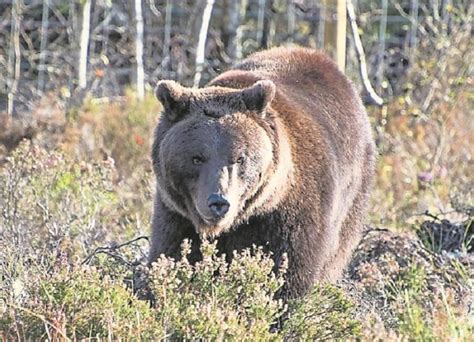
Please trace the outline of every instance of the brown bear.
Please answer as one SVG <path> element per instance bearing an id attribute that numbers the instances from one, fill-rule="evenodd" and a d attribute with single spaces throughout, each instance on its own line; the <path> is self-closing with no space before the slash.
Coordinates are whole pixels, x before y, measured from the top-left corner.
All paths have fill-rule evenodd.
<path id="1" fill-rule="evenodd" d="M 179 259 L 181 242 L 186 238 L 193 241 L 191 260 L 199 260 L 199 243 L 205 238 L 217 239 L 218 250 L 230 259 L 234 251 L 258 245 L 271 252 L 277 266 L 288 256 L 288 269 L 282 297 L 302 296 L 318 281 L 335 282 L 340 276 L 361 236 L 362 227 L 374 171 L 374 144 L 367 115 L 355 88 L 330 58 L 312 49 L 300 48 L 275 48 L 256 53 L 222 74 L 200 89 L 186 88 L 173 81 L 160 81 L 155 89 L 157 97 L 163 105 L 163 112 L 155 132 L 152 154 L 153 166 L 157 181 L 150 263 L 161 254 Z"/>

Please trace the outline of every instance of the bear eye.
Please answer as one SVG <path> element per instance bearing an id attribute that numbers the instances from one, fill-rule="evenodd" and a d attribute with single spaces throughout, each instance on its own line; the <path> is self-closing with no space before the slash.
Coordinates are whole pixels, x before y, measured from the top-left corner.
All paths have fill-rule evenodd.
<path id="1" fill-rule="evenodd" d="M 202 158 L 198 156 L 194 156 L 192 159 L 193 164 L 195 165 L 199 165 L 203 164 L 204 161 L 203 158 Z"/>
<path id="2" fill-rule="evenodd" d="M 243 156 L 239 157 L 236 161 L 237 164 L 243 164 L 245 160 L 245 158 L 246 157 Z"/>

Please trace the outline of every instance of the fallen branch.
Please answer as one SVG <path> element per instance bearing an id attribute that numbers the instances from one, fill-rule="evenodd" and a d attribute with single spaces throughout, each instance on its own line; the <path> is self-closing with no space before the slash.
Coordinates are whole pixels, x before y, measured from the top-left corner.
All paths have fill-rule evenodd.
<path id="1" fill-rule="evenodd" d="M 120 255 L 115 252 L 121 248 L 126 246 L 131 245 L 138 241 L 143 239 L 149 242 L 149 238 L 146 236 L 140 236 L 132 240 L 116 245 L 104 247 L 99 247 L 95 249 L 92 253 L 91 252 L 81 264 L 89 264 L 92 259 L 98 254 L 106 254 L 110 256 L 128 266 L 135 266 L 125 259 Z"/>

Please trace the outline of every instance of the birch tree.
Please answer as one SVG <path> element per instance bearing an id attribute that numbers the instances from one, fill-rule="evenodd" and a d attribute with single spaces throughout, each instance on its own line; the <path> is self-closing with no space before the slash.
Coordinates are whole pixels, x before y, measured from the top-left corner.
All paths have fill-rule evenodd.
<path id="1" fill-rule="evenodd" d="M 170 51 L 171 31 L 172 17 L 172 13 L 173 5 L 172 0 L 166 0 L 165 15 L 164 39 L 163 41 L 162 60 L 166 60 L 169 56 Z"/>
<path id="2" fill-rule="evenodd" d="M 45 82 L 44 77 L 45 79 L 45 69 L 46 69 L 45 65 L 46 47 L 48 39 L 49 14 L 49 0 L 44 0 L 43 4 L 42 13 L 41 33 L 40 44 L 40 60 L 39 64 L 38 83 L 38 90 L 42 93 L 44 90 Z"/>
<path id="3" fill-rule="evenodd" d="M 239 24 L 241 20 L 240 15 L 241 15 L 241 11 L 240 7 L 241 3 L 240 1 L 234 1 L 236 0 L 227 2 L 227 12 L 226 33 L 228 36 L 227 53 L 230 59 L 233 61 L 236 59 L 237 53 L 237 46 L 238 42 L 237 38 L 240 27 Z"/>
<path id="4" fill-rule="evenodd" d="M 356 20 L 356 16 L 355 12 L 354 7 L 351 0 L 347 0 L 347 11 L 350 22 L 353 37 L 357 55 L 359 62 L 359 70 L 363 85 L 373 103 L 379 105 L 383 105 L 383 99 L 377 95 L 370 82 L 368 74 L 366 60 L 364 51 L 362 43 L 359 35 L 359 31 L 358 26 Z"/>
<path id="5" fill-rule="evenodd" d="M 289 1 L 288 4 L 287 8 L 288 26 L 288 41 L 289 43 L 293 43 L 293 37 L 295 30 L 295 19 L 296 21 L 295 14 L 295 6 L 293 2 L 294 1 Z"/>
<path id="6" fill-rule="evenodd" d="M 8 69 L 10 85 L 9 89 L 8 98 L 7 111 L 9 115 L 12 115 L 14 111 L 14 103 L 18 88 L 18 84 L 20 76 L 21 49 L 20 46 L 20 35 L 21 15 L 21 0 L 13 0 L 12 7 L 12 18 L 10 38 L 10 49 L 8 63 Z"/>
<path id="7" fill-rule="evenodd" d="M 205 47 L 206 43 L 209 24 L 214 3 L 214 0 L 207 0 L 206 6 L 203 12 L 202 22 L 200 30 L 198 44 L 196 52 L 196 59 L 195 63 L 196 67 L 196 70 L 194 78 L 194 87 L 198 87 L 200 83 L 202 72 L 204 68 L 205 56 Z"/>
<path id="8" fill-rule="evenodd" d="M 239 23 L 240 23 L 237 29 L 235 40 L 235 57 L 237 60 L 241 60 L 243 56 L 242 47 L 243 31 L 244 33 L 245 26 L 242 22 L 245 20 L 247 7 L 248 3 L 248 0 L 241 0 L 240 8 Z"/>
<path id="9" fill-rule="evenodd" d="M 258 3 L 258 8 L 257 29 L 257 42 L 260 47 L 263 47 L 264 29 L 265 9 L 265 5 L 266 1 L 264 0 L 259 0 Z"/>
<path id="10" fill-rule="evenodd" d="M 381 89 L 384 72 L 384 62 L 385 44 L 386 26 L 387 22 L 387 18 L 388 0 L 382 0 L 382 13 L 380 21 L 379 34 L 379 43 L 377 55 L 377 60 L 376 83 L 375 87 L 380 93 Z"/>
<path id="11" fill-rule="evenodd" d="M 410 5 L 410 31 L 409 36 L 410 52 L 410 56 L 415 56 L 415 52 L 417 48 L 417 40 L 418 18 L 418 12 L 419 4 L 418 0 L 411 0 Z"/>
<path id="12" fill-rule="evenodd" d="M 91 0 L 85 0 L 84 7 L 83 6 L 82 25 L 80 41 L 80 49 L 79 72 L 79 85 L 80 89 L 86 89 L 87 85 L 87 71 L 88 51 L 90 31 L 90 22 L 91 4 Z"/>
<path id="13" fill-rule="evenodd" d="M 143 33 L 144 29 L 142 11 L 142 5 L 141 0 L 135 0 L 136 29 L 136 51 L 137 73 L 137 94 L 139 99 L 142 100 L 144 97 L 144 76 L 143 53 Z"/>

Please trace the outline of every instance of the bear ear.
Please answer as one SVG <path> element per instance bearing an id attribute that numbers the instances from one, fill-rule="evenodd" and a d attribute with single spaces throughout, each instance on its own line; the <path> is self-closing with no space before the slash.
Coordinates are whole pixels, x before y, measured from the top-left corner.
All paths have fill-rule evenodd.
<path id="1" fill-rule="evenodd" d="M 176 82 L 171 80 L 162 80 L 164 81 L 159 81 L 155 89 L 155 93 L 157 98 L 163 106 L 164 110 L 164 114 L 172 121 L 177 121 L 183 117 L 186 113 L 188 108 L 188 97 L 186 93 L 186 89 Z"/>
<path id="2" fill-rule="evenodd" d="M 266 107 L 270 104 L 274 97 L 275 96 L 276 88 L 275 84 L 269 80 L 262 80 L 258 81 L 252 86 L 243 90 L 242 94 L 242 98 L 246 108 L 252 111 L 256 111 L 264 115 Z"/>

